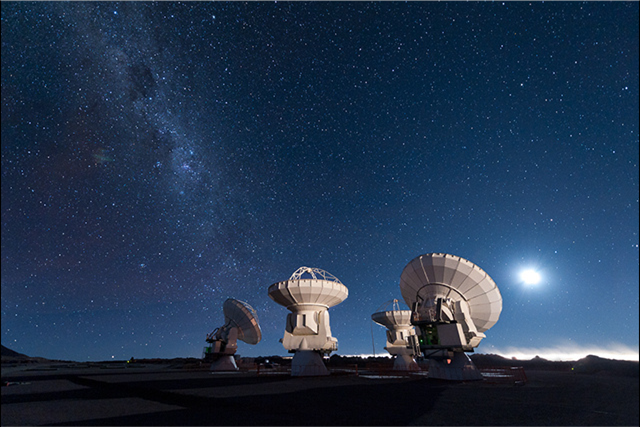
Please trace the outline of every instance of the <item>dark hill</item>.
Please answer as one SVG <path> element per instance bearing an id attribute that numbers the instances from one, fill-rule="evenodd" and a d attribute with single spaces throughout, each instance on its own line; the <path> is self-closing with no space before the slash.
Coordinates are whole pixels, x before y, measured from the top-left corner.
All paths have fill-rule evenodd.
<path id="1" fill-rule="evenodd" d="M 1 347 L 1 363 L 27 363 L 46 362 L 50 360 L 40 357 L 31 357 L 21 353 L 19 353 L 6 347 L 3 344 Z"/>
<path id="2" fill-rule="evenodd" d="M 1 352 L 0 354 L 3 359 L 6 357 L 10 357 L 18 359 L 29 359 L 29 356 L 19 353 L 8 348 L 3 345 L 1 345 Z"/>
<path id="3" fill-rule="evenodd" d="M 571 371 L 581 374 L 594 374 L 599 373 L 605 375 L 638 376 L 640 372 L 639 367 L 639 362 L 633 361 L 617 360 L 607 359 L 592 355 L 589 355 L 584 358 L 577 361 L 550 361 L 537 356 L 529 360 L 510 359 L 494 354 L 473 354 L 470 357 L 476 366 L 483 368 L 503 366 L 521 366 L 527 370 Z"/>
<path id="4" fill-rule="evenodd" d="M 614 375 L 635 376 L 640 375 L 639 362 L 607 359 L 593 355 L 589 355 L 584 358 L 577 361 L 573 367 L 574 372 L 582 374 L 593 374 L 598 373 Z"/>
<path id="5" fill-rule="evenodd" d="M 480 368 L 487 367 L 509 366 L 511 367 L 520 366 L 526 369 L 543 370 L 570 370 L 575 362 L 563 361 L 552 361 L 536 356 L 530 360 L 510 359 L 494 354 L 473 354 L 470 357 L 476 366 Z"/>

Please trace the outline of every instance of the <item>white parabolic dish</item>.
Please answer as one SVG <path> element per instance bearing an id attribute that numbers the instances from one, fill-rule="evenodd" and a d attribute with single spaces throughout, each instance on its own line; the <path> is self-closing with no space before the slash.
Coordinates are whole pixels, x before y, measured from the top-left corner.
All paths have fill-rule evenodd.
<path id="1" fill-rule="evenodd" d="M 245 302 L 234 299 L 227 299 L 223 305 L 223 310 L 225 318 L 225 322 L 238 329 L 238 339 L 239 339 L 249 344 L 254 345 L 260 342 L 262 336 L 256 312 L 250 305 Z"/>
<path id="2" fill-rule="evenodd" d="M 294 309 L 294 307 L 304 305 L 317 305 L 329 308 L 339 304 L 345 300 L 348 296 L 348 289 L 334 276 L 323 270 L 306 267 L 300 267 L 288 280 L 275 283 L 268 288 L 268 294 L 275 302 L 290 309 Z M 310 276 L 307 278 L 302 278 L 305 273 Z"/>
<path id="3" fill-rule="evenodd" d="M 412 327 L 411 322 L 411 310 L 391 310 L 389 311 L 383 311 L 374 313 L 371 317 L 373 321 L 389 329 L 398 329 L 398 327 Z"/>
<path id="4" fill-rule="evenodd" d="M 483 332 L 489 329 L 498 321 L 502 308 L 502 298 L 496 284 L 486 272 L 472 262 L 458 256 L 442 253 L 431 253 L 416 257 L 408 263 L 401 274 L 400 285 L 402 296 L 409 307 L 413 307 L 414 301 L 441 298 L 449 298 L 453 300 L 463 300 L 468 303 L 472 320 L 479 332 Z"/>

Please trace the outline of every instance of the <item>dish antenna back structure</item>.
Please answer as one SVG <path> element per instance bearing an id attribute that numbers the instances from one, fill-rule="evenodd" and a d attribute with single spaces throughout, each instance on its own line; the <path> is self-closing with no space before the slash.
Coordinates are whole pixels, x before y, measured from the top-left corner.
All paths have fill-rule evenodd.
<path id="1" fill-rule="evenodd" d="M 329 373 L 322 360 L 322 356 L 337 350 L 337 339 L 331 336 L 328 309 L 344 301 L 348 296 L 348 289 L 335 276 L 321 269 L 305 267 L 299 267 L 288 280 L 275 283 L 268 288 L 269 297 L 277 303 L 292 311 L 287 316 L 284 337 L 280 340 L 285 348 L 291 353 L 295 353 L 292 362 L 292 376 L 313 376 L 328 375 Z"/>
<path id="2" fill-rule="evenodd" d="M 234 357 L 237 349 L 237 340 L 241 340 L 249 344 L 254 345 L 261 341 L 262 335 L 258 320 L 257 313 L 248 303 L 230 298 L 225 301 L 223 305 L 223 310 L 225 318 L 225 324 L 207 335 L 206 340 L 210 345 L 204 349 L 204 361 L 212 361 L 211 371 L 221 371 L 238 370 Z"/>
<path id="3" fill-rule="evenodd" d="M 416 335 L 415 329 L 411 322 L 411 310 L 400 310 L 398 300 L 395 299 L 382 305 L 385 308 L 392 304 L 391 310 L 386 310 L 378 311 L 370 316 L 374 322 L 387 328 L 386 336 L 387 340 L 385 350 L 395 357 L 393 370 L 410 371 L 417 371 L 420 369 L 414 359 L 416 353 L 414 347 L 409 345 L 410 341 L 410 337 Z"/>
<path id="4" fill-rule="evenodd" d="M 485 336 L 485 332 L 497 322 L 502 309 L 502 297 L 495 283 L 487 273 L 479 267 L 466 259 L 453 255 L 442 253 L 429 253 L 415 258 L 408 263 L 402 273 L 400 281 L 401 293 L 406 303 L 412 310 L 411 322 L 416 328 L 416 336 L 410 337 L 410 345 L 430 360 L 428 377 L 455 380 L 465 380 L 482 379 L 482 375 L 464 352 L 473 352 Z"/>

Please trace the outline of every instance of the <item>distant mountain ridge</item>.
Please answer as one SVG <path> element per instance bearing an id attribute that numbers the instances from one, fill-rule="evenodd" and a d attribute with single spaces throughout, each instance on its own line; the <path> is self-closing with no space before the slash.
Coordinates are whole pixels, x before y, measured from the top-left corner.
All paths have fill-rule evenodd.
<path id="1" fill-rule="evenodd" d="M 50 360 L 40 357 L 32 357 L 15 351 L 8 348 L 1 344 L 1 352 L 0 354 L 2 363 L 19 363 L 42 362 L 46 362 Z"/>
<path id="2" fill-rule="evenodd" d="M 469 357 L 479 368 L 497 366 L 520 366 L 525 369 L 552 370 L 570 370 L 577 373 L 584 374 L 593 374 L 598 373 L 620 375 L 638 376 L 640 373 L 640 363 L 635 361 L 617 360 L 603 358 L 593 355 L 589 355 L 576 361 L 552 361 L 536 356 L 530 360 L 510 359 L 494 354 L 474 354 Z"/>
<path id="3" fill-rule="evenodd" d="M 584 358 L 577 361 L 573 367 L 574 372 L 587 374 L 602 373 L 609 373 L 634 376 L 640 375 L 639 362 L 607 359 L 592 355 L 589 355 Z"/>
<path id="4" fill-rule="evenodd" d="M 3 359 L 6 355 L 8 357 L 25 358 L 25 359 L 29 358 L 29 356 L 22 354 L 8 348 L 3 345 L 1 345 L 1 352 L 0 354 Z"/>

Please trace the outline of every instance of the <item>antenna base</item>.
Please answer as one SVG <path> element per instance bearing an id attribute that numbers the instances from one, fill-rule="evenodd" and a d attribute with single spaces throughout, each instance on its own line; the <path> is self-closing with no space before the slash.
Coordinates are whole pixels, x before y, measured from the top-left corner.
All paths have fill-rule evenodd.
<path id="1" fill-rule="evenodd" d="M 319 352 L 306 350 L 297 350 L 292 360 L 291 371 L 291 376 L 325 376 L 329 375 L 329 371 L 324 364 L 322 356 Z"/>
<path id="2" fill-rule="evenodd" d="M 393 366 L 393 370 L 398 371 L 421 371 L 417 363 L 413 358 L 412 355 L 406 354 L 398 354 L 395 358 L 394 364 Z"/>
<path id="3" fill-rule="evenodd" d="M 210 369 L 212 371 L 237 371 L 238 369 L 236 364 L 235 359 L 232 355 L 222 355 L 213 362 Z"/>
<path id="4" fill-rule="evenodd" d="M 453 357 L 448 359 L 433 358 L 429 359 L 429 363 L 428 378 L 434 378 L 452 381 L 466 381 L 483 380 L 483 376 L 468 356 L 462 352 L 453 352 Z"/>

